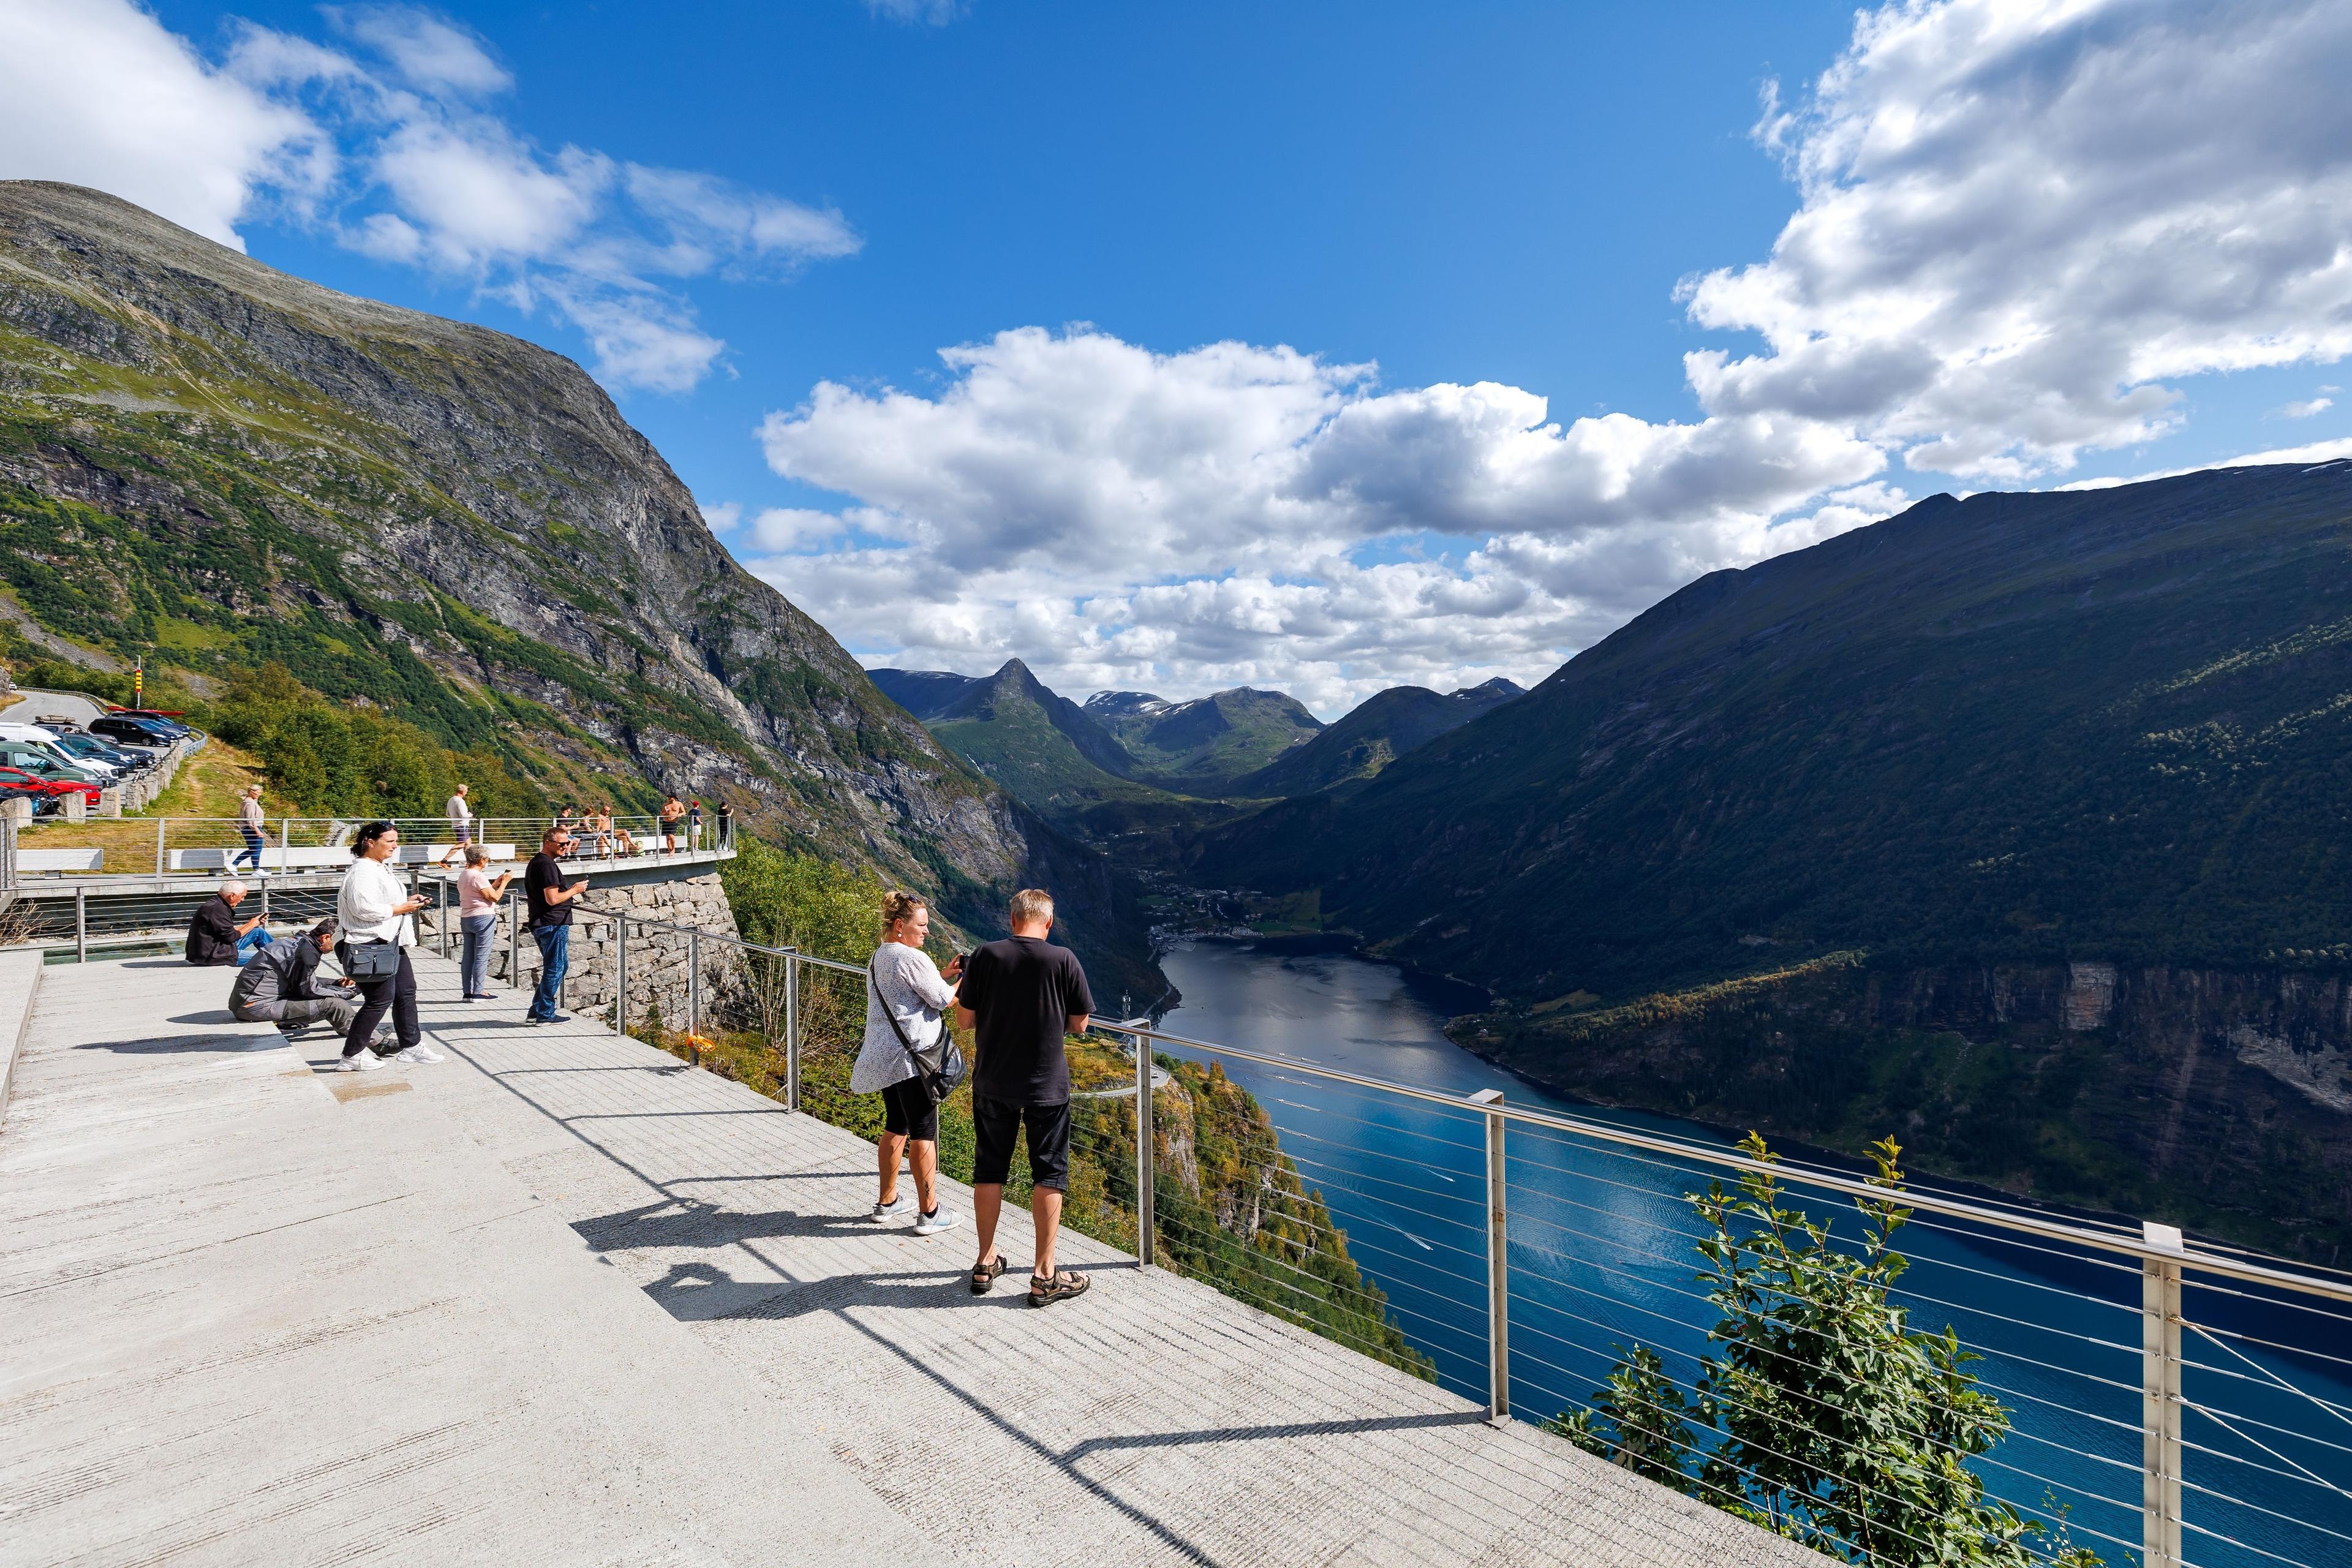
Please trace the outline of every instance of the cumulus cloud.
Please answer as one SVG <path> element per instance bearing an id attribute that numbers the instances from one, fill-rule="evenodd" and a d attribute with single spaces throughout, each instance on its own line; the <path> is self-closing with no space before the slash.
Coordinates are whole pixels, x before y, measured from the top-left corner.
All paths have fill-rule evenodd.
<path id="1" fill-rule="evenodd" d="M 700 327 L 678 279 L 778 278 L 808 262 L 854 254 L 861 242 L 841 214 L 748 188 L 703 172 L 646 166 L 578 145 L 543 149 L 488 107 L 514 80 L 479 37 L 438 14 L 389 4 L 324 8 L 334 42 L 242 24 L 224 60 L 211 62 L 128 0 L 0 0 L 0 176 L 59 179 L 98 186 L 241 248 L 235 225 L 257 212 L 324 229 L 351 248 L 387 263 L 418 267 L 529 311 L 543 308 L 575 326 L 589 342 L 592 371 L 615 390 L 687 391 L 710 372 L 726 345 Z"/>
<path id="2" fill-rule="evenodd" d="M 898 658 L 971 667 L 1019 652 L 1050 679 L 1083 691 L 1099 686 L 1281 684 L 1335 710 L 1398 680 L 1455 686 L 1506 673 L 1525 680 L 1695 574 L 1817 538 L 1895 494 L 1881 485 L 1857 490 L 1884 463 L 1878 449 L 1818 422 L 1769 415 L 1654 425 L 1619 414 L 1558 424 L 1541 397 L 1494 383 L 1381 391 L 1373 367 L 1229 342 L 1163 355 L 1084 327 L 1015 330 L 942 355 L 951 381 L 936 395 L 821 383 L 800 408 L 769 416 L 761 435 L 771 467 L 787 478 L 859 499 L 849 518 L 794 510 L 742 551 L 758 569 L 854 642 L 887 642 Z M 1366 548 L 1404 534 L 1444 542 L 1424 559 L 1370 559 Z M 1773 517 L 1832 490 L 1856 503 L 1775 529 Z"/>
<path id="3" fill-rule="evenodd" d="M 1769 102 L 1759 134 L 1784 158 L 1803 198 L 1764 262 L 1711 272 L 1685 286 L 1692 319 L 1704 327 L 1759 333 L 1763 351 L 1737 356 L 1715 347 L 1687 356 L 1689 380 L 1710 414 L 1784 413 L 1849 423 L 1916 468 L 2015 481 L 2073 468 L 2085 450 L 2137 444 L 2169 432 L 2182 418 L 2176 380 L 2200 373 L 2341 358 L 2352 346 L 2352 104 L 2339 85 L 2352 76 L 2352 9 L 2327 0 L 2190 0 L 2160 7 L 2133 0 L 1954 0 L 1891 5 L 1861 16 L 1852 46 L 1796 107 Z"/>
<path id="4" fill-rule="evenodd" d="M 306 198 L 333 175 L 332 140 L 304 112 L 215 67 L 129 0 L 0 0 L 0 177 L 66 181 L 108 190 L 216 241 L 243 248 L 236 226 L 258 185 L 271 182 Z"/>
<path id="5" fill-rule="evenodd" d="M 1793 179 L 1798 203 L 1766 258 L 1692 277 L 1679 289 L 1693 324 L 1717 338 L 1684 359 L 1696 417 L 1553 419 L 1538 392 L 1491 384 L 1383 388 L 1373 367 L 1231 342 L 1164 355 L 1097 331 L 1024 329 L 945 351 L 945 386 L 921 393 L 823 383 L 761 430 L 775 472 L 851 499 L 864 521 L 795 525 L 752 563 L 871 657 L 975 671 L 1018 653 L 1058 686 L 1138 686 L 1178 696 L 1238 681 L 1286 683 L 1327 710 L 1402 679 L 1440 685 L 1500 671 L 1528 680 L 1694 576 L 1811 543 L 1909 504 L 1890 468 L 2004 482 L 2056 482 L 2092 453 L 2158 438 L 2187 418 L 2182 380 L 2208 373 L 2339 359 L 2352 349 L 2352 8 L 2325 0 L 1902 0 L 1860 15 L 1849 47 L 1791 103 L 1770 95 L 1757 136 Z"/>

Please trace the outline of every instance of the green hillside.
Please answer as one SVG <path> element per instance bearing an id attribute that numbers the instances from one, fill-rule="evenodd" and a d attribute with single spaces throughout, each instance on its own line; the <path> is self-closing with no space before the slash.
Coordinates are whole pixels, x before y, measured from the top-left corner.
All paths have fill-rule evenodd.
<path id="1" fill-rule="evenodd" d="M 933 710 L 927 728 L 946 746 L 1051 821 L 1073 825 L 1093 808 L 1112 802 L 1133 805 L 1179 804 L 1169 792 L 1109 773 L 1082 751 L 1082 745 L 1102 756 L 1118 757 L 1117 746 L 1074 704 L 1045 689 L 1017 658 L 986 679 L 975 680 Z"/>
<path id="2" fill-rule="evenodd" d="M 330 704 L 367 707 L 415 725 L 440 745 L 491 760 L 526 793 L 602 794 L 624 805 L 670 786 L 730 802 L 748 826 L 930 889 L 955 918 L 992 927 L 1004 893 L 1027 881 L 1055 886 L 1091 960 L 1149 973 L 1148 936 L 1133 896 L 1108 865 L 961 763 L 877 690 L 833 637 L 720 548 L 677 477 L 576 364 L 514 337 L 318 289 L 92 190 L 0 181 L 0 656 L 53 656 L 103 671 L 138 658 L 204 698 L 271 664 Z"/>
<path id="3" fill-rule="evenodd" d="M 1323 726 L 1304 706 L 1285 693 L 1238 688 L 1184 703 L 1170 703 L 1143 693 L 1099 693 L 1086 703 L 1086 710 L 1133 760 L 1136 777 L 1194 795 L 1235 794 L 1238 781 L 1312 739 Z"/>
<path id="4" fill-rule="evenodd" d="M 1517 700 L 1400 759 L 1361 788 L 1278 804 L 1212 837 L 1198 874 L 1304 908 L 1396 958 L 1489 985 L 1507 1005 L 1455 1027 L 1464 1043 L 1565 1091 L 1855 1150 L 1892 1132 L 1937 1172 L 2208 1226 L 2325 1258 L 2352 1208 L 2352 463 L 2229 469 L 2090 492 L 1934 498 L 1885 522 L 1681 590 Z"/>
<path id="5" fill-rule="evenodd" d="M 1481 685 L 1444 695 L 1420 686 L 1391 688 L 1375 694 L 1306 742 L 1286 752 L 1268 765 L 1234 782 L 1235 794 L 1258 796 L 1297 796 L 1370 779 L 1398 758 L 1525 692 L 1517 684 L 1500 677 Z"/>

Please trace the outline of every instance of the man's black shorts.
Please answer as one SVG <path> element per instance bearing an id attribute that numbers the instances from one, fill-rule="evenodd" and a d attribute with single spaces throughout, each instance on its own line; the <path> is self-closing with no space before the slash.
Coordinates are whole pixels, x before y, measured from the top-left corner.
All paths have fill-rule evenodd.
<path id="1" fill-rule="evenodd" d="M 1068 1184 L 1068 1147 L 1072 1125 L 1068 1102 L 1047 1106 L 1019 1106 L 974 1094 L 972 1106 L 976 1146 L 972 1179 L 975 1185 L 1003 1184 L 1009 1175 L 1017 1130 L 1025 1122 L 1032 1185 L 1066 1191 Z"/>
<path id="2" fill-rule="evenodd" d="M 882 1089 L 885 1110 L 885 1131 L 915 1141 L 937 1142 L 938 1135 L 937 1106 L 919 1078 L 911 1078 L 887 1086 Z"/>

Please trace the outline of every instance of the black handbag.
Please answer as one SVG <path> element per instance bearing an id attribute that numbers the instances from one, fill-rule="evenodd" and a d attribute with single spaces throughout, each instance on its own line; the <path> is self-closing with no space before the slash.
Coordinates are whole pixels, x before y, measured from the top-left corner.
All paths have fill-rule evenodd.
<path id="1" fill-rule="evenodd" d="M 377 939 L 362 942 L 348 944 L 347 976 L 357 983 L 363 984 L 391 979 L 398 973 L 401 949 L 396 942 Z"/>
<path id="2" fill-rule="evenodd" d="M 938 1039 L 926 1051 L 914 1046 L 897 1019 L 887 997 L 882 994 L 873 960 L 869 960 L 867 973 L 871 990 L 892 1032 L 916 1068 L 917 1074 L 933 1103 L 941 1102 L 968 1077 L 968 1063 L 943 1019 Z"/>

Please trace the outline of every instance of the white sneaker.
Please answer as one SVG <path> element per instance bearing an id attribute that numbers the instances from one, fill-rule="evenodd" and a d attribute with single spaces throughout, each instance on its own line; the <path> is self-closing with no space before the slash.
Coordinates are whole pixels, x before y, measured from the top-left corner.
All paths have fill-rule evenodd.
<path id="1" fill-rule="evenodd" d="M 385 1065 L 384 1059 L 375 1054 L 373 1049 L 363 1049 L 341 1058 L 339 1070 L 347 1071 L 369 1071 L 382 1069 Z"/>
<path id="2" fill-rule="evenodd" d="M 427 1063 L 439 1063 L 446 1058 L 420 1043 L 399 1051 L 393 1057 L 394 1060 L 410 1064 Z"/>
<path id="3" fill-rule="evenodd" d="M 877 1202 L 869 1215 L 869 1219 L 877 1223 L 906 1215 L 913 1207 L 912 1201 L 903 1194 L 887 1205 Z"/>
<path id="4" fill-rule="evenodd" d="M 912 1230 L 917 1236 L 929 1236 L 948 1230 L 958 1223 L 958 1216 L 942 1206 L 928 1215 L 919 1215 Z"/>

